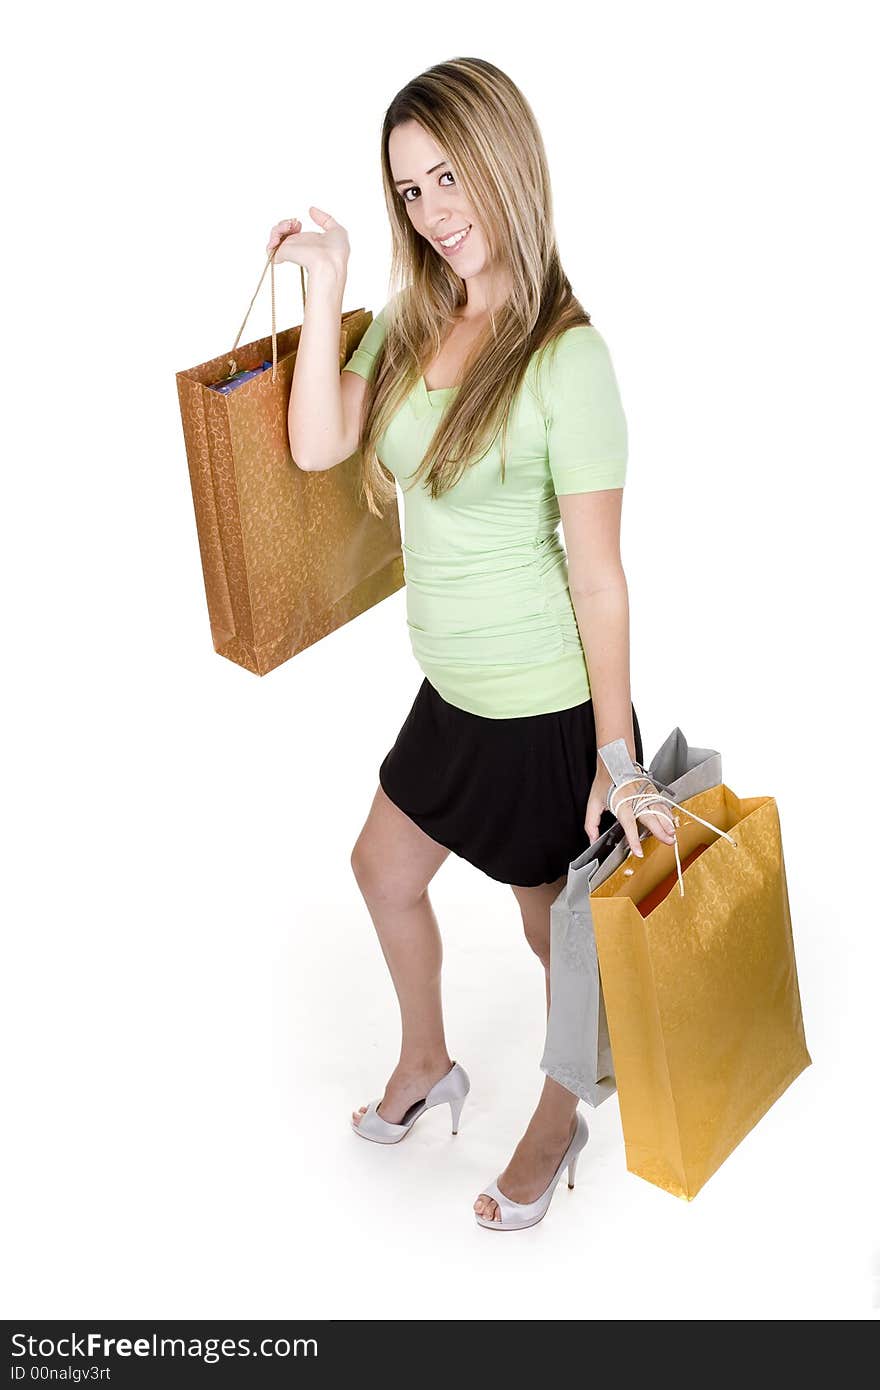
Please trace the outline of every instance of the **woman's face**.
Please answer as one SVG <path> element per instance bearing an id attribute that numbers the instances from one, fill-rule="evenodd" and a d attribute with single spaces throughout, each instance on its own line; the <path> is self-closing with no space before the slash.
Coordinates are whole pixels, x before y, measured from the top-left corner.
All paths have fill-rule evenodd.
<path id="1" fill-rule="evenodd" d="M 489 262 L 487 246 L 474 210 L 456 186 L 454 170 L 433 138 L 413 119 L 394 127 L 389 137 L 389 159 L 396 188 L 416 232 L 430 242 L 436 255 L 446 258 L 461 279 L 470 278 L 487 268 Z M 447 247 L 440 243 L 465 230 L 466 235 Z"/>

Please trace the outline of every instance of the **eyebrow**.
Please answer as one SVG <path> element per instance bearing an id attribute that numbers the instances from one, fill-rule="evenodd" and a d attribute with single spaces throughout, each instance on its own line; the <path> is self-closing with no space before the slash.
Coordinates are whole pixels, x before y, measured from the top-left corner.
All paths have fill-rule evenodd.
<path id="1" fill-rule="evenodd" d="M 444 160 L 425 172 L 425 177 L 426 177 L 449 162 Z M 413 183 L 414 181 L 409 178 L 395 180 L 395 187 L 405 183 Z"/>

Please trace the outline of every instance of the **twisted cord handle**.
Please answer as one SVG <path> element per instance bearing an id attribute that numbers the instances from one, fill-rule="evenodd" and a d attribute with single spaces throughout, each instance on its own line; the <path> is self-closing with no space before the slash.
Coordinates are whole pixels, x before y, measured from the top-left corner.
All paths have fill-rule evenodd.
<path id="1" fill-rule="evenodd" d="M 268 257 L 257 286 L 234 342 L 232 351 L 233 355 L 239 342 L 249 315 L 266 274 L 266 270 L 271 267 L 271 289 L 272 347 L 272 381 L 276 381 L 277 362 L 276 302 L 275 297 L 275 248 Z M 306 288 L 304 267 L 300 264 L 301 291 L 303 303 L 303 312 L 305 312 L 306 296 Z M 229 376 L 238 370 L 234 356 L 230 356 L 229 363 Z"/>
<path id="2" fill-rule="evenodd" d="M 678 818 L 674 819 L 666 810 L 656 809 L 660 803 L 673 806 L 729 841 L 734 847 L 738 847 L 735 839 L 726 831 L 699 816 L 672 798 L 654 790 L 637 792 L 624 796 L 615 796 L 621 787 L 635 781 L 651 781 L 651 777 L 642 770 L 637 775 L 619 779 L 610 787 L 606 800 L 610 810 L 616 815 L 616 808 L 625 802 L 633 802 L 633 813 L 636 818 L 647 813 L 654 814 L 668 823 L 672 830 L 680 897 L 684 896 L 683 878 L 676 829 Z"/>

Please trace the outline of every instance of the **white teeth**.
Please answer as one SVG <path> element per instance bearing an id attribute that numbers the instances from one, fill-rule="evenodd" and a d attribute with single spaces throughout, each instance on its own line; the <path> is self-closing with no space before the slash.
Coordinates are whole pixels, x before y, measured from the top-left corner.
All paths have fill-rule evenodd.
<path id="1" fill-rule="evenodd" d="M 446 240 L 443 240 L 439 243 L 445 247 L 450 247 L 456 245 L 468 233 L 469 228 Z"/>

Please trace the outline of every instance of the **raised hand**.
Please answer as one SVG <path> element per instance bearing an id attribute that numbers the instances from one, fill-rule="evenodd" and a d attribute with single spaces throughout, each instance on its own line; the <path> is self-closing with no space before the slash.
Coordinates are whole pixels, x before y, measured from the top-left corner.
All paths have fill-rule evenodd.
<path id="1" fill-rule="evenodd" d="M 347 230 L 327 212 L 312 205 L 308 210 L 310 218 L 322 229 L 316 232 L 302 231 L 302 224 L 299 218 L 285 219 L 272 228 L 266 249 L 267 255 L 272 255 L 275 263 L 287 261 L 303 266 L 312 274 L 328 266 L 336 274 L 346 277 L 350 246 Z"/>

